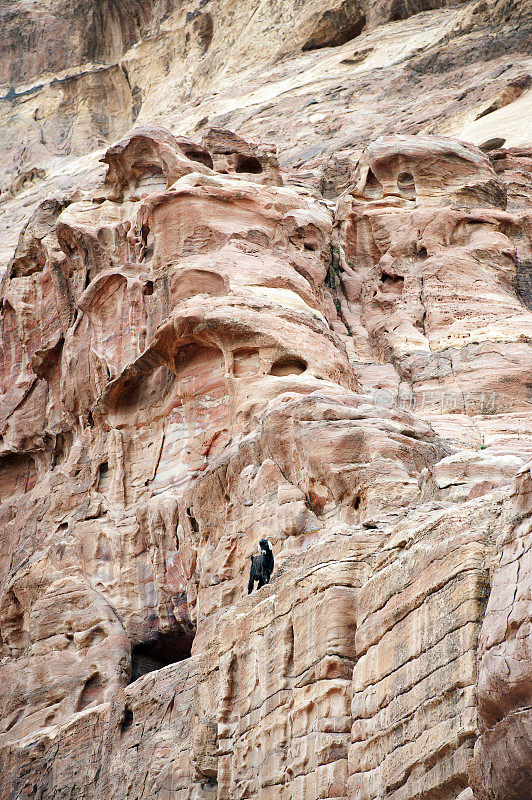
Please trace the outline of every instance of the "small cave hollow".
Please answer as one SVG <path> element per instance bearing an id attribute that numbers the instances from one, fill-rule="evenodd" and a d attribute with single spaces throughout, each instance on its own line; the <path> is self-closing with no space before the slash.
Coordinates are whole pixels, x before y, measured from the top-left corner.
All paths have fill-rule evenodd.
<path id="1" fill-rule="evenodd" d="M 517 261 L 516 266 L 516 291 L 519 298 L 523 304 L 528 310 L 532 311 L 532 261 Z"/>
<path id="2" fill-rule="evenodd" d="M 167 187 L 167 180 L 165 175 L 160 167 L 156 165 L 151 165 L 148 169 L 143 166 L 138 166 L 138 173 L 135 180 L 134 190 L 136 195 L 147 194 L 151 194 L 160 191 L 164 191 Z"/>
<path id="3" fill-rule="evenodd" d="M 194 151 L 193 153 L 189 154 L 189 158 L 194 161 L 201 163 L 206 166 L 213 171 L 214 167 L 213 159 L 207 151 Z"/>
<path id="4" fill-rule="evenodd" d="M 177 625 L 167 631 L 157 632 L 144 641 L 132 645 L 131 666 L 131 682 L 135 681 L 142 676 L 191 657 L 192 646 L 195 636 L 195 627 L 191 625 Z"/>
<path id="5" fill-rule="evenodd" d="M 353 15 L 353 5 L 352 0 L 345 0 L 338 8 L 326 10 L 316 24 L 310 37 L 302 46 L 302 51 L 305 51 L 327 47 L 335 47 L 340 46 L 358 37 L 362 32 L 366 24 L 366 17 L 362 15 Z"/>
<path id="6" fill-rule="evenodd" d="M 86 681 L 76 707 L 76 711 L 81 711 L 92 705 L 98 704 L 101 700 L 103 695 L 103 683 L 101 675 L 99 673 L 95 673 Z"/>
<path id="7" fill-rule="evenodd" d="M 391 291 L 397 293 L 401 293 L 403 289 L 404 285 L 404 277 L 399 275 L 392 274 L 382 271 L 380 281 L 386 291 Z"/>
<path id="8" fill-rule="evenodd" d="M 416 197 L 416 190 L 414 178 L 412 174 L 408 172 L 401 172 L 397 178 L 397 186 L 399 191 L 404 198 L 414 200 Z"/>
<path id="9" fill-rule="evenodd" d="M 134 717 L 133 712 L 130 707 L 126 705 L 124 710 L 120 724 L 120 734 L 121 736 L 131 729 L 133 725 Z"/>
<path id="10" fill-rule="evenodd" d="M 293 356 L 288 356 L 279 359 L 275 362 L 273 364 L 270 370 L 271 375 L 279 377 L 291 375 L 299 375 L 306 371 L 307 365 L 305 361 L 300 358 Z"/>
<path id="11" fill-rule="evenodd" d="M 366 198 L 371 200 L 383 198 L 384 192 L 383 187 L 381 183 L 370 168 L 368 171 L 364 188 L 363 193 Z"/>
<path id="12" fill-rule="evenodd" d="M 111 480 L 111 475 L 108 462 L 106 461 L 101 463 L 98 470 L 98 474 L 97 491 L 102 493 L 106 492 L 109 488 Z"/>
<path id="13" fill-rule="evenodd" d="M 17 723 L 22 717 L 24 713 L 24 708 L 22 707 L 17 709 L 16 709 L 10 720 L 7 723 L 3 732 L 4 733 L 8 733 Z"/>
<path id="14" fill-rule="evenodd" d="M 187 508 L 187 515 L 189 522 L 190 525 L 194 533 L 198 533 L 199 531 L 199 525 L 197 521 L 190 508 Z"/>
<path id="15" fill-rule="evenodd" d="M 147 224 L 143 224 L 141 228 L 141 242 L 143 250 L 142 255 L 140 261 L 149 261 L 153 255 L 154 249 L 154 239 L 149 227 Z"/>
<path id="16" fill-rule="evenodd" d="M 259 174 L 263 172 L 261 164 L 258 158 L 254 156 L 247 156 L 239 153 L 236 155 L 235 172 L 240 173 L 255 174 Z"/>
<path id="17" fill-rule="evenodd" d="M 154 294 L 154 282 L 151 280 L 147 280 L 143 288 L 143 292 L 144 296 L 150 296 Z"/>

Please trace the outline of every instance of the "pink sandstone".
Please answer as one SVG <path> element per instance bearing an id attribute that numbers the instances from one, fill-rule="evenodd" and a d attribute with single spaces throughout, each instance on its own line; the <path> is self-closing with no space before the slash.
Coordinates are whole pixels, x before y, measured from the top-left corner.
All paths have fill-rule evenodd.
<path id="1" fill-rule="evenodd" d="M 3 174 L 2 216 L 9 259 L 1 285 L 0 414 L 0 795 L 1 799 L 316 800 L 530 800 L 532 781 L 530 578 L 531 506 L 532 150 L 519 139 L 516 120 L 530 87 L 518 62 L 529 18 L 526 3 L 445 4 L 286 3 L 279 19 L 263 6 L 251 19 L 243 7 L 152 3 L 101 10 L 101 37 L 85 38 L 94 10 L 56 0 L 45 5 L 49 40 L 63 43 L 52 52 L 16 44 L 18 23 L 38 32 L 40 8 L 18 4 L 16 17 L 3 10 L 7 34 L 2 67 L 7 78 L 5 150 L 14 156 Z M 426 81 L 433 109 L 443 88 L 434 77 L 454 52 L 465 70 L 484 69 L 485 85 L 459 107 L 454 84 L 438 128 L 420 125 L 424 110 L 411 98 L 412 123 L 392 126 L 407 70 Z M 340 69 L 365 98 L 379 92 L 380 70 L 388 70 L 389 96 L 374 97 L 374 121 L 353 120 L 335 82 Z M 249 557 L 266 535 L 277 559 L 270 584 L 247 596 Z M 517 107 L 505 141 L 483 144 L 478 126 Z M 479 57 L 491 24 L 508 44 L 495 65 Z M 319 84 L 310 115 L 301 117 L 300 96 Z M 9 142 L 28 122 L 33 120 L 18 156 Z M 353 71 L 373 57 L 371 79 Z M 99 133 L 94 108 L 112 120 Z M 383 40 L 390 55 L 386 68 L 378 59 Z M 167 67 L 169 107 L 161 105 Z M 278 105 L 267 94 L 279 82 Z"/>

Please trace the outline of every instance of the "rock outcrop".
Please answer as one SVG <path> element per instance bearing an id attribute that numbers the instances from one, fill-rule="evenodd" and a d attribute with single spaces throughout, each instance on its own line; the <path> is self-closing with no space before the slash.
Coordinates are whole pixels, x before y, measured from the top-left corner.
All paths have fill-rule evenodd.
<path id="1" fill-rule="evenodd" d="M 530 18 L 526 3 L 366 2 L 248 3 L 162 2 L 76 5 L 57 0 L 1 11 L 5 23 L 1 144 L 7 154 L 0 207 L 5 270 L 0 291 L 0 797 L 211 800 L 531 800 L 532 774 L 530 583 L 532 416 L 530 384 L 532 325 L 531 147 L 523 124 L 532 84 L 522 60 Z M 264 535 L 273 543 L 276 564 L 271 583 L 247 596 L 249 559 Z"/>
<path id="2" fill-rule="evenodd" d="M 517 251 L 526 262 L 527 208 L 506 209 L 508 186 L 485 154 L 473 146 L 435 137 L 389 137 L 367 148 L 334 211 L 311 190 L 282 183 L 273 152 L 218 129 L 205 135 L 201 146 L 153 126 L 136 129 L 104 154 L 107 176 L 99 187 L 43 202 L 23 232 L 3 283 L 3 393 L 1 514 L 4 526 L 1 681 L 3 790 L 19 795 L 137 797 L 147 790 L 159 797 L 416 798 L 430 793 L 454 800 L 471 784 L 480 798 L 499 797 L 511 771 L 526 772 L 526 747 L 519 767 L 496 751 L 526 730 L 527 657 L 515 652 L 516 675 L 507 686 L 492 665 L 499 648 L 526 647 L 526 584 L 516 579 L 514 625 L 506 610 L 508 578 L 525 551 L 526 522 L 516 531 L 510 498 L 512 477 L 531 455 L 532 441 L 526 432 L 530 313 L 516 289 Z M 271 585 L 246 596 L 248 558 L 263 534 L 273 542 L 277 564 Z M 526 501 L 526 467 L 516 495 Z M 504 553 L 501 565 L 490 578 L 498 551 Z"/>

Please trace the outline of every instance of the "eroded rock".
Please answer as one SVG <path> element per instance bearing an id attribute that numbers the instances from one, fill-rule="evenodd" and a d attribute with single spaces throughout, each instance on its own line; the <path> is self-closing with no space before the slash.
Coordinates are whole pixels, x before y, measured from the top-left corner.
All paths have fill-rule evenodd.
<path id="1" fill-rule="evenodd" d="M 42 204 L 23 232 L 2 286 L 1 439 L 0 518 L 3 526 L 0 689 L 2 789 L 47 797 L 153 797 L 402 800 L 424 797 L 502 799 L 503 784 L 526 774 L 527 702 L 526 584 L 518 566 L 526 556 L 530 454 L 528 394 L 530 312 L 518 288 L 519 265 L 529 258 L 525 204 L 503 208 L 523 153 L 491 157 L 472 145 L 440 137 L 388 137 L 374 143 L 337 180 L 350 184 L 334 211 L 318 192 L 281 177 L 273 149 L 214 128 L 198 143 L 151 125 L 130 132 L 102 157 L 108 173 L 101 184 Z M 270 584 L 247 597 L 249 558 L 264 535 L 273 543 L 277 566 Z M 516 742 L 516 761 L 500 754 L 508 741 Z M 514 670 L 505 682 L 500 652 Z M 516 587 L 509 613 L 507 583 Z"/>

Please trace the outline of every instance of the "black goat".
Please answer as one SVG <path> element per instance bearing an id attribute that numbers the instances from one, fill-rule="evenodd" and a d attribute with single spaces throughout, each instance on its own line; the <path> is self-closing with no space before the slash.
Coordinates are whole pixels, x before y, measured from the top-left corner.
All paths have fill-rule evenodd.
<path id="1" fill-rule="evenodd" d="M 271 543 L 266 539 L 261 539 L 259 543 L 259 555 L 251 556 L 251 560 L 250 575 L 248 585 L 248 595 L 253 591 L 255 581 L 258 582 L 258 590 L 264 585 L 269 583 L 271 574 L 274 568 L 274 558 Z"/>

